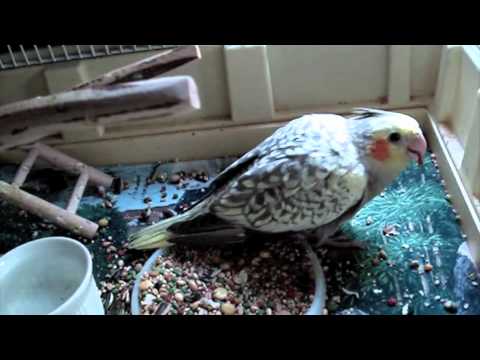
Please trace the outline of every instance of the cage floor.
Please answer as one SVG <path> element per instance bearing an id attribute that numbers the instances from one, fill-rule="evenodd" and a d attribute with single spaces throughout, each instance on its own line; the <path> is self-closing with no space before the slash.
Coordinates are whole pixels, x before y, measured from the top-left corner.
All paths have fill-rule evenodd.
<path id="1" fill-rule="evenodd" d="M 412 165 L 380 196 L 376 198 L 343 227 L 344 232 L 354 239 L 365 241 L 367 250 L 325 249 L 320 252 L 328 283 L 328 308 L 330 313 L 355 314 L 447 314 L 445 302 L 452 302 L 456 314 L 480 314 L 480 299 L 476 272 L 466 253 L 460 254 L 458 250 L 464 242 L 459 221 L 444 189 L 433 159 L 429 155 L 423 168 Z M 152 213 L 150 221 L 160 219 L 169 208 L 181 212 L 181 205 L 189 202 L 201 193 L 202 188 L 208 185 L 208 181 L 190 181 L 184 186 L 180 186 L 146 181 L 166 173 L 172 174 L 180 171 L 206 173 L 213 177 L 235 159 L 214 160 L 156 165 L 118 166 L 102 169 L 128 181 L 129 187 L 113 199 L 114 209 L 105 208 L 103 199 L 91 190 L 83 197 L 78 213 L 94 222 L 106 217 L 110 226 L 101 229 L 96 239 L 92 241 L 79 238 L 7 204 L 1 204 L 0 212 L 3 222 L 0 232 L 0 255 L 30 240 L 50 236 L 67 236 L 78 239 L 88 247 L 94 258 L 94 274 L 99 285 L 112 284 L 120 278 L 127 284 L 119 289 L 112 285 L 104 302 L 109 314 L 126 314 L 129 307 L 121 304 L 126 292 L 130 291 L 137 263 L 143 263 L 151 252 L 131 252 L 124 249 L 128 233 L 146 225 L 139 218 L 146 207 L 145 198 L 150 198 Z M 25 186 L 27 190 L 61 206 L 65 206 L 76 179 L 51 170 L 33 171 Z M 16 166 L 2 166 L 0 170 L 0 179 L 11 182 Z M 121 272 L 117 265 L 119 260 L 131 266 L 130 270 Z"/>

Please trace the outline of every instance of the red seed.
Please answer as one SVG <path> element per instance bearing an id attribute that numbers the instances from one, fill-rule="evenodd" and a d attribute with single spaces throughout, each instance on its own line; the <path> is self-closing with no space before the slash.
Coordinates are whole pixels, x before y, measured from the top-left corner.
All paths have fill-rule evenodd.
<path id="1" fill-rule="evenodd" d="M 295 298 L 296 294 L 295 290 L 291 288 L 287 290 L 287 294 L 286 294 L 288 298 Z"/>
<path id="2" fill-rule="evenodd" d="M 395 307 L 397 304 L 397 299 L 394 297 L 392 297 L 387 300 L 387 305 L 391 307 Z"/>

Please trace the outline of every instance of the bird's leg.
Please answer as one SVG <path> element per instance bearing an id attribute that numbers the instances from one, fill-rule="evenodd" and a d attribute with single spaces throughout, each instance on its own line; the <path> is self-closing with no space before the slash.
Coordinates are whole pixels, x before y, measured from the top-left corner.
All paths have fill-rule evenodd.
<path id="1" fill-rule="evenodd" d="M 364 241 L 353 240 L 348 237 L 340 230 L 338 230 L 332 234 L 327 233 L 323 230 L 317 230 L 316 234 L 318 241 L 315 248 L 327 247 L 340 248 L 347 248 L 362 249 L 362 250 L 366 249 L 366 245 Z"/>

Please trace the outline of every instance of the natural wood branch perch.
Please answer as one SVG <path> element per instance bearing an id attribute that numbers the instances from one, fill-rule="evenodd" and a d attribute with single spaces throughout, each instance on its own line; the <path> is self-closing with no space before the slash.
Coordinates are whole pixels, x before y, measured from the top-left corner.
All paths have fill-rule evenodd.
<path id="1" fill-rule="evenodd" d="M 53 134 L 60 132 L 62 128 L 69 127 L 76 122 L 84 124 L 85 119 L 97 119 L 98 125 L 103 125 L 147 117 L 175 115 L 200 109 L 200 101 L 196 84 L 192 78 L 187 76 L 173 77 L 119 84 L 66 92 L 56 95 L 36 98 L 7 105 L 0 108 L 0 133 L 9 133 L 17 129 L 26 128 L 18 133 L 0 136 L 0 151 L 27 144 Z"/>
<path id="2" fill-rule="evenodd" d="M 198 46 L 182 46 L 172 50 L 168 50 L 159 54 L 115 70 L 101 76 L 95 79 L 76 86 L 72 89 L 82 89 L 90 87 L 95 87 L 153 78 L 195 60 L 201 59 L 201 53 Z"/>
<path id="3" fill-rule="evenodd" d="M 0 181 L 0 197 L 27 211 L 52 222 L 61 227 L 88 238 L 93 238 L 98 230 L 98 225 L 73 213 L 67 211 L 44 200 L 28 193 L 20 189 L 16 186 Z"/>

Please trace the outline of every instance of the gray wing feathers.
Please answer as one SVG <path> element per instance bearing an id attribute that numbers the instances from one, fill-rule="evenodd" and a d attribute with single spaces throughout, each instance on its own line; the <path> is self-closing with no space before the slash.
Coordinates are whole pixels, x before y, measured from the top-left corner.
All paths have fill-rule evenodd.
<path id="1" fill-rule="evenodd" d="M 314 116 L 307 116 L 292 122 L 277 132 L 229 168 L 225 173 L 235 173 L 235 169 L 245 164 L 249 165 L 235 176 L 213 195 L 210 202 L 210 212 L 223 219 L 252 229 L 269 232 L 299 231 L 323 225 L 334 220 L 353 207 L 362 199 L 367 183 L 364 168 L 358 161 L 355 149 L 345 136 L 345 132 L 338 118 L 321 121 Z"/>

